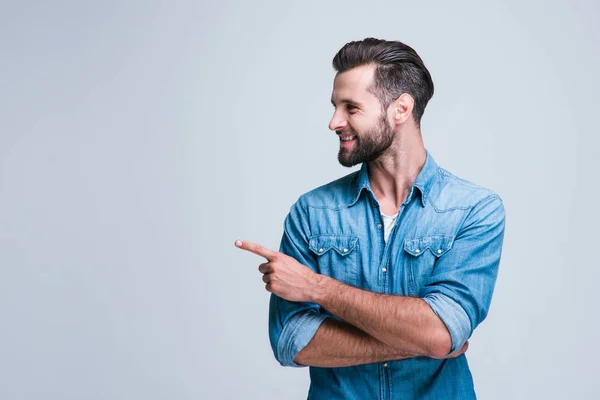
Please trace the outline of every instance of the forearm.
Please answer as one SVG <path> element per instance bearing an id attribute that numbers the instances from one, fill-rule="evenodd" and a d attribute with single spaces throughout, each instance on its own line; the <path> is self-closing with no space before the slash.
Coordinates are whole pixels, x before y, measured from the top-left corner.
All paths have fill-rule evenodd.
<path id="1" fill-rule="evenodd" d="M 375 293 L 344 284 L 327 276 L 323 276 L 315 295 L 314 301 L 330 312 L 358 328 L 378 340 L 406 354 L 425 355 L 438 358 L 442 358 L 451 350 L 451 340 L 448 331 L 443 323 L 424 300 L 419 298 Z"/>
<path id="2" fill-rule="evenodd" d="M 328 317 L 321 325 L 309 343 L 296 355 L 295 362 L 299 364 L 320 367 L 342 367 L 386 361 L 398 360 L 415 356 L 383 343 L 352 325 Z"/>

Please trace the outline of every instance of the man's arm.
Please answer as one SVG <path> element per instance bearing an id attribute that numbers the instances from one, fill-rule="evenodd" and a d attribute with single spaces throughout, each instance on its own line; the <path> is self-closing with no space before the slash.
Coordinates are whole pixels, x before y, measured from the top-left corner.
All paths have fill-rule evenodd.
<path id="1" fill-rule="evenodd" d="M 310 342 L 297 355 L 294 361 L 298 364 L 322 367 L 343 367 L 384 361 L 397 360 L 416 356 L 412 354 L 404 353 L 393 347 L 387 345 L 369 335 L 357 328 L 347 323 L 328 318 L 323 322 Z"/>
<path id="2" fill-rule="evenodd" d="M 504 208 L 499 197 L 493 196 L 476 205 L 455 240 L 452 251 L 438 260 L 431 278 L 420 294 L 421 298 L 380 294 L 349 286 L 323 275 L 312 296 L 311 300 L 319 304 L 330 312 L 384 343 L 405 353 L 425 355 L 441 359 L 451 352 L 461 348 L 477 325 L 484 319 L 487 314 L 497 274 L 504 231 Z"/>
<path id="3" fill-rule="evenodd" d="M 310 342 L 299 352 L 294 361 L 298 364 L 322 367 L 344 367 L 379 362 L 398 360 L 414 357 L 420 355 L 403 352 L 376 339 L 345 321 L 338 321 L 328 317 L 323 322 Z M 462 355 L 469 347 L 467 341 L 459 351 L 445 357 L 451 358 Z"/>
<path id="4" fill-rule="evenodd" d="M 284 224 L 284 231 L 280 247 L 281 269 L 275 266 L 279 263 L 271 257 L 274 253 L 258 246 L 247 243 L 240 246 L 264 257 L 271 261 L 258 267 L 265 275 L 263 280 L 267 282 L 267 290 L 273 291 L 270 301 L 269 324 L 270 341 L 276 359 L 284 366 L 302 367 L 307 365 L 318 366 L 347 366 L 387 360 L 396 360 L 419 355 L 425 355 L 424 351 L 416 353 L 399 350 L 380 341 L 351 325 L 329 318 L 327 314 L 321 312 L 319 306 L 307 298 L 288 297 L 274 289 L 286 280 L 299 278 L 284 276 L 298 268 L 302 277 L 298 283 L 290 283 L 294 291 L 304 284 L 308 269 L 313 272 L 307 274 L 318 280 L 319 275 L 314 273 L 316 269 L 316 261 L 313 254 L 308 247 L 308 238 L 310 234 L 301 199 L 292 206 Z"/>
<path id="5" fill-rule="evenodd" d="M 290 301 L 272 292 L 270 299 L 269 310 L 269 339 L 275 358 L 282 366 L 301 367 L 305 366 L 294 361 L 297 354 L 313 337 L 327 316 L 321 313 L 318 305 L 313 302 L 303 301 Z M 316 261 L 308 246 L 308 239 L 310 232 L 305 209 L 302 204 L 302 197 L 291 206 L 289 213 L 284 220 L 284 227 L 279 250 L 283 254 L 288 255 L 316 273 Z"/>
<path id="6" fill-rule="evenodd" d="M 259 266 L 267 291 L 272 292 L 269 317 L 269 331 L 272 348 L 278 361 L 284 366 L 303 366 L 293 362 L 299 352 L 309 344 L 327 317 L 319 308 L 319 304 L 337 316 L 404 354 L 427 355 L 436 358 L 443 358 L 461 350 L 474 329 L 487 315 L 497 275 L 503 239 L 505 214 L 501 199 L 496 195 L 490 195 L 473 207 L 455 238 L 452 251 L 437 259 L 433 272 L 421 288 L 418 298 L 373 293 L 346 285 L 331 278 L 315 273 L 316 262 L 307 247 L 309 231 L 298 201 L 286 219 L 280 252 L 275 252 L 253 243 L 236 241 L 236 246 L 266 258 L 268 262 Z"/>
<path id="7" fill-rule="evenodd" d="M 302 367 L 307 366 L 335 367 L 349 366 L 388 360 L 397 360 L 414 356 L 385 344 L 353 326 L 347 323 L 336 320 L 321 312 L 318 304 L 308 301 L 290 301 L 272 292 L 270 300 L 269 315 L 269 336 L 274 355 L 282 366 Z M 279 251 L 315 273 L 317 268 L 314 254 L 309 250 L 308 241 L 310 233 L 301 198 L 292 207 L 284 222 L 284 230 Z M 274 279 L 275 273 L 264 276 Z M 267 267 L 264 263 L 260 269 Z M 317 278 L 318 274 L 310 274 Z"/>
<path id="8" fill-rule="evenodd" d="M 404 354 L 424 355 L 429 357 L 442 358 L 450 352 L 451 343 L 449 334 L 444 324 L 435 314 L 429 306 L 423 299 L 403 296 L 379 294 L 350 286 L 328 277 L 322 276 L 320 294 L 315 301 L 333 314 L 338 316 L 363 331 L 389 346 Z"/>

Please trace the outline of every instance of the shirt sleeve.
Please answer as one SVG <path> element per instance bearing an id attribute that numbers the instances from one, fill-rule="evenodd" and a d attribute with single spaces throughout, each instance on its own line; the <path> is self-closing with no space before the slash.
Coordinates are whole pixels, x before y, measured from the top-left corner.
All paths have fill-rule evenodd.
<path id="1" fill-rule="evenodd" d="M 452 342 L 451 353 L 460 349 L 471 335 L 473 331 L 487 316 L 499 268 L 505 227 L 505 212 L 502 200 L 499 196 L 493 195 L 481 201 L 473 207 L 455 238 L 451 250 L 437 261 L 432 274 L 420 294 L 446 326 L 450 334 Z"/>
<path id="2" fill-rule="evenodd" d="M 306 366 L 294 362 L 297 353 L 305 347 L 311 340 L 321 324 L 327 316 L 320 312 L 320 308 L 316 303 L 288 301 L 272 293 L 269 308 L 269 333 L 270 343 L 275 357 L 282 366 L 302 367 Z M 310 234 L 306 213 L 301 204 L 301 197 L 291 208 L 284 222 L 284 230 L 279 251 L 294 258 L 299 262 L 316 272 L 316 259 L 309 249 L 308 242 Z"/>

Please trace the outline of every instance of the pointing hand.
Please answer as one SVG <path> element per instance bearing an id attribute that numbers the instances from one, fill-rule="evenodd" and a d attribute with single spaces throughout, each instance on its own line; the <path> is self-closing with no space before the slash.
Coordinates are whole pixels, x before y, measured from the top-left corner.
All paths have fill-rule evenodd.
<path id="1" fill-rule="evenodd" d="M 314 295 L 322 276 L 316 273 L 311 269 L 301 264 L 294 258 L 279 252 L 267 249 L 257 244 L 236 240 L 235 245 L 240 248 L 265 258 L 267 262 L 260 264 L 258 269 L 263 275 L 263 280 L 266 290 L 290 301 L 301 302 L 308 301 L 313 302 Z"/>

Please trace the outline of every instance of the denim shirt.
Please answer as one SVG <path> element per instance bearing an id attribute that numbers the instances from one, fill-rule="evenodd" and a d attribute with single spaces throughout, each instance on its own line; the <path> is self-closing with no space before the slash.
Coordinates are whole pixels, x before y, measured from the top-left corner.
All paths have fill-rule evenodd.
<path id="1" fill-rule="evenodd" d="M 292 206 L 285 220 L 280 250 L 318 273 L 372 292 L 422 298 L 445 324 L 450 334 L 453 352 L 461 348 L 488 313 L 498 271 L 504 234 L 505 214 L 502 200 L 495 192 L 459 178 L 437 165 L 427 149 L 426 161 L 400 208 L 397 219 L 386 243 L 379 205 L 370 186 L 366 162 L 359 170 L 302 195 Z M 476 399 L 472 378 L 465 354 L 455 358 L 435 359 L 425 356 L 338 368 L 310 367 L 309 399 Z M 283 366 L 304 367 L 294 362 L 297 353 L 308 344 L 325 318 L 339 319 L 317 304 L 306 302 L 290 302 L 271 293 L 269 312 L 269 338 L 276 359 Z"/>

